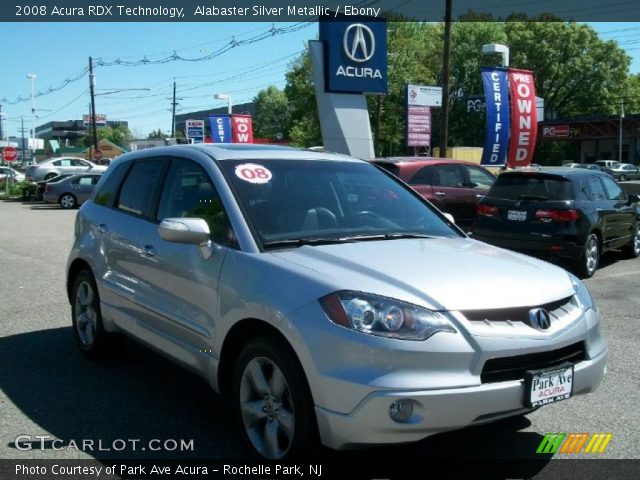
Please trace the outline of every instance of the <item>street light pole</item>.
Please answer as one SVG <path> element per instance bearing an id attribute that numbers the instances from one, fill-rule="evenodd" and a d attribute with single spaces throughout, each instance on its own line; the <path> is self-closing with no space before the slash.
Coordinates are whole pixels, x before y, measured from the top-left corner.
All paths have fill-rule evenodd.
<path id="1" fill-rule="evenodd" d="M 445 6 L 444 37 L 443 65 L 442 68 L 442 97 L 441 101 L 442 107 L 440 150 L 440 157 L 446 158 L 447 154 L 449 113 L 450 61 L 451 28 L 452 12 L 452 0 L 446 0 Z"/>
<path id="2" fill-rule="evenodd" d="M 216 99 L 223 100 L 227 100 L 228 104 L 228 115 L 231 116 L 232 114 L 232 100 L 230 94 L 219 93 L 214 95 L 215 100 Z"/>
<path id="3" fill-rule="evenodd" d="M 33 162 L 35 159 L 35 83 L 36 75 L 29 73 L 26 78 L 31 80 L 31 137 L 33 144 L 31 159 Z"/>

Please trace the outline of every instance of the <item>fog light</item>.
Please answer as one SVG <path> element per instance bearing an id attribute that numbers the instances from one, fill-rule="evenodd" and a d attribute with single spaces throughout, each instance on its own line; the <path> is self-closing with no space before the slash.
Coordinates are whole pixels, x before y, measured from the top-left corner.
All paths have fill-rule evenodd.
<path id="1" fill-rule="evenodd" d="M 395 421 L 400 422 L 405 422 L 412 416 L 414 407 L 413 405 L 413 401 L 409 399 L 400 399 L 392 402 L 389 408 L 389 414 L 391 418 Z"/>

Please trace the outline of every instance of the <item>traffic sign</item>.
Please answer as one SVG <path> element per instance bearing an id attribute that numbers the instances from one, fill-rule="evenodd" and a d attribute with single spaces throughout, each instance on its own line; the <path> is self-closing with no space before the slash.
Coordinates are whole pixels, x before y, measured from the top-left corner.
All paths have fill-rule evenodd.
<path id="1" fill-rule="evenodd" d="M 7 146 L 2 149 L 2 159 L 7 162 L 9 163 L 14 162 L 17 158 L 17 151 L 14 147 L 10 146 Z"/>
<path id="2" fill-rule="evenodd" d="M 102 151 L 99 149 L 95 149 L 93 152 L 93 156 L 94 160 L 101 160 L 103 156 Z"/>

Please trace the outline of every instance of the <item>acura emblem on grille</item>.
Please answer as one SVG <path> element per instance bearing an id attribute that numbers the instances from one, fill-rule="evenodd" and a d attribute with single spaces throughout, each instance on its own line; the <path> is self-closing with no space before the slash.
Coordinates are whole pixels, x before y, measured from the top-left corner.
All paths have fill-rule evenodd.
<path id="1" fill-rule="evenodd" d="M 540 330 L 547 330 L 551 325 L 551 318 L 548 312 L 545 309 L 539 308 L 529 310 L 529 317 L 531 325 L 536 328 Z"/>

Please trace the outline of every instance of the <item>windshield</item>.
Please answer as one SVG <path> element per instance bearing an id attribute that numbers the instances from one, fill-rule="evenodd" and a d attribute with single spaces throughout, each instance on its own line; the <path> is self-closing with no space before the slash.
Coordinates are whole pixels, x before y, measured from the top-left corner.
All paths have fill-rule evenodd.
<path id="1" fill-rule="evenodd" d="M 408 236 L 428 237 L 433 236 L 457 236 L 461 234 L 450 227 L 418 197 L 400 183 L 386 175 L 370 164 L 361 162 L 310 160 L 281 160 L 231 161 L 225 160 L 220 163 L 252 227 L 265 248 L 305 242 L 312 243 L 402 238 Z"/>

